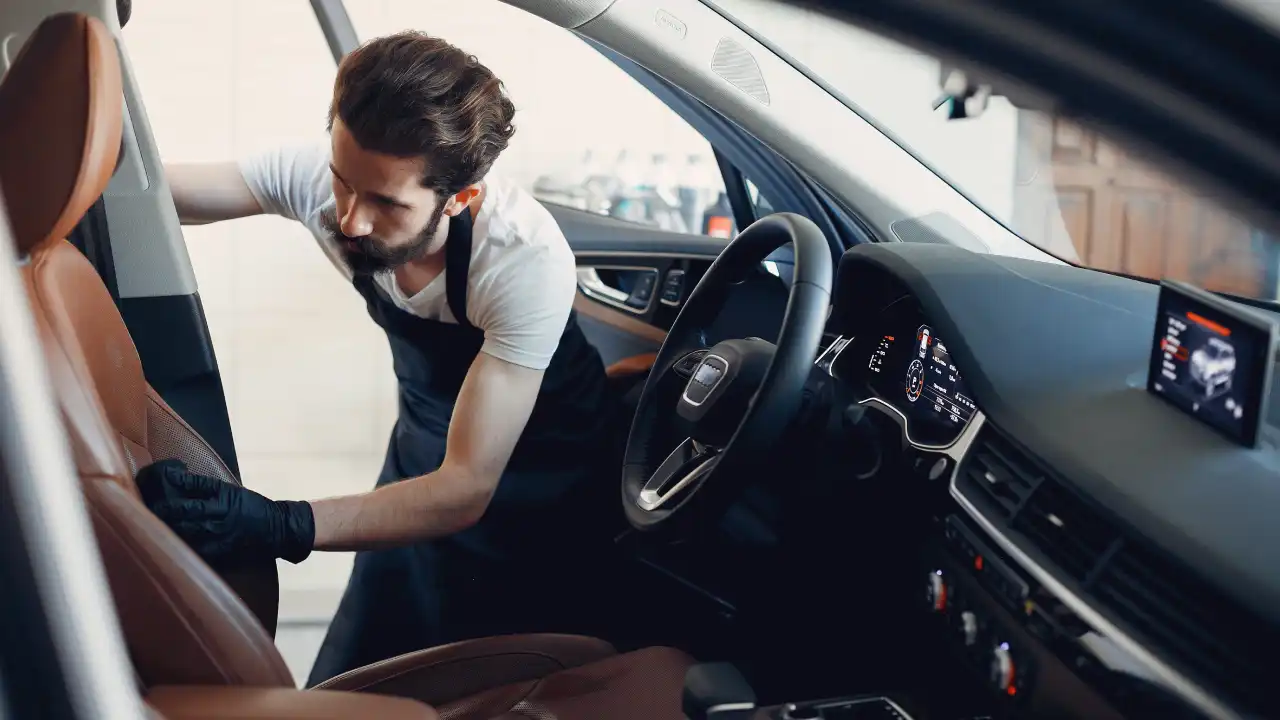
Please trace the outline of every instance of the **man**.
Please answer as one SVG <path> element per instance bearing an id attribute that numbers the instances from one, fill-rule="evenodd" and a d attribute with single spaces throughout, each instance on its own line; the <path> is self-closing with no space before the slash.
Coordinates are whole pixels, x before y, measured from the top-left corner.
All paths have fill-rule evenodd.
<path id="1" fill-rule="evenodd" d="M 297 563 L 314 551 L 359 551 L 346 592 L 312 672 L 309 684 L 386 657 L 470 636 L 546 628 L 552 608 L 569 611 L 571 548 L 585 544 L 572 533 L 594 519 L 565 513 L 567 496 L 585 480 L 604 481 L 599 460 L 607 443 L 603 361 L 578 328 L 571 308 L 576 289 L 575 259 L 552 217 L 531 196 L 488 172 L 511 138 L 514 109 L 495 75 L 464 52 L 436 38 L 408 31 L 369 42 L 342 59 L 329 112 L 330 144 L 277 150 L 235 164 L 171 166 L 166 169 L 182 222 L 203 223 L 267 212 L 302 222 L 367 303 L 369 316 L 387 332 L 399 385 L 399 415 L 374 492 L 311 502 L 271 501 L 251 491 L 202 478 L 171 461 L 144 469 L 138 480 L 151 508 L 206 558 L 264 552 Z"/>

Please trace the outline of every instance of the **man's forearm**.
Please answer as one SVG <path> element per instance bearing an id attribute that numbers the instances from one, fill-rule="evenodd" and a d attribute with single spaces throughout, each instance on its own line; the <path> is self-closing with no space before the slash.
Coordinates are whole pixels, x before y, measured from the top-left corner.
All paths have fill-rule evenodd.
<path id="1" fill-rule="evenodd" d="M 180 222 L 184 225 L 201 225 L 220 221 L 261 214 L 263 210 L 249 188 L 236 163 L 232 162 L 217 163 L 165 164 L 165 172 Z"/>
<path id="2" fill-rule="evenodd" d="M 356 551 L 398 546 L 456 533 L 476 523 L 484 512 L 492 493 L 492 486 L 464 470 L 446 465 L 433 473 L 388 485 L 369 493 L 318 500 L 311 503 L 315 518 L 315 549 L 325 551 Z"/>

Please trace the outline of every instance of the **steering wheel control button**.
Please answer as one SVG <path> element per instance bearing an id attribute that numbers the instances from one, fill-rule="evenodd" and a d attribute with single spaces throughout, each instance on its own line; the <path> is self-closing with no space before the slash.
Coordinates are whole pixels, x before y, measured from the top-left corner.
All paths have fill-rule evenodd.
<path id="1" fill-rule="evenodd" d="M 683 377 L 687 378 L 691 377 L 694 371 L 698 366 L 707 352 L 706 350 L 696 350 L 689 353 L 677 360 L 673 367 L 674 371 Z"/>
<path id="2" fill-rule="evenodd" d="M 683 298 L 685 271 L 680 269 L 672 269 L 667 272 L 660 297 L 662 303 L 669 306 L 678 306 Z"/>
<path id="3" fill-rule="evenodd" d="M 703 404 L 723 379 L 729 368 L 727 361 L 717 355 L 707 354 L 694 371 L 686 387 L 683 397 L 684 401 L 695 407 Z"/>

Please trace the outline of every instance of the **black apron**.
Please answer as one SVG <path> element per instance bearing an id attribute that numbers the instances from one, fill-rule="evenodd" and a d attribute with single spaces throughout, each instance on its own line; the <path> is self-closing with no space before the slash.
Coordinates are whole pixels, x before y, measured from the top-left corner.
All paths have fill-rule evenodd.
<path id="1" fill-rule="evenodd" d="M 584 507 L 611 482 L 608 432 L 611 422 L 603 362 L 571 314 L 541 386 L 536 405 L 484 517 L 475 526 L 453 536 L 397 549 L 357 553 L 350 581 L 311 672 L 308 687 L 345 671 L 396 655 L 472 637 L 545 630 L 572 630 L 552 625 L 573 619 L 573 598 L 584 597 L 572 584 L 583 581 L 582 564 L 604 540 L 596 535 L 604 509 Z M 387 332 L 399 387 L 399 412 L 377 486 L 427 474 L 438 468 L 444 457 L 448 425 L 460 387 L 483 342 L 483 332 L 467 320 L 466 295 L 474 226 L 469 211 L 451 218 L 445 249 L 446 300 L 457 324 L 419 318 L 399 308 L 369 276 L 357 276 L 352 282 L 367 302 L 368 314 Z"/>

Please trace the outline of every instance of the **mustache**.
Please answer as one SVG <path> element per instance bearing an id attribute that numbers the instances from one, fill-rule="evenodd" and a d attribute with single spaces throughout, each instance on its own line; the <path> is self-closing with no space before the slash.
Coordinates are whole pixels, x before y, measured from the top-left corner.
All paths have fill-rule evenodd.
<path id="1" fill-rule="evenodd" d="M 364 275 L 385 272 L 420 258 L 428 251 L 441 221 L 445 204 L 442 200 L 437 206 L 427 225 L 412 241 L 397 247 L 390 247 L 380 238 L 371 234 L 355 237 L 347 235 L 342 231 L 336 215 L 336 208 L 327 208 L 320 213 L 319 224 L 339 248 L 354 273 Z"/>
<path id="2" fill-rule="evenodd" d="M 348 244 L 356 245 L 359 250 L 368 254 L 378 254 L 381 249 L 385 247 L 379 238 L 371 234 L 360 236 L 348 236 L 342 231 L 334 210 L 325 210 L 320 213 L 320 223 L 325 232 L 329 234 L 334 241 L 346 248 Z"/>

